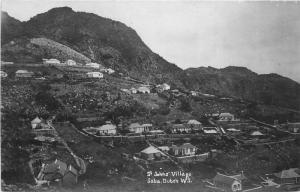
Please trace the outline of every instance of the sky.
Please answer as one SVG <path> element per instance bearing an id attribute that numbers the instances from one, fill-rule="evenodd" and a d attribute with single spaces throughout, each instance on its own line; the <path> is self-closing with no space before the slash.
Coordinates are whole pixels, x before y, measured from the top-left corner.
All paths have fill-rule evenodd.
<path id="1" fill-rule="evenodd" d="M 263 2 L 235 1 L 215 1 L 163 0 L 141 1 L 133 0 L 129 1 L 123 0 L 94 0 L 90 1 L 78 0 L 69 1 L 41 0 L 2 0 L 2 10 L 6 11 L 13 17 L 22 21 L 26 21 L 37 14 L 45 12 L 54 7 L 70 6 L 74 11 L 81 11 L 94 13 L 98 15 L 120 21 L 135 29 L 144 42 L 154 51 L 170 62 L 175 64 L 184 69 L 192 67 L 209 66 L 217 68 L 223 68 L 227 66 L 244 66 L 259 74 L 276 73 L 300 82 L 300 2 L 285 2 L 267 1 Z"/>

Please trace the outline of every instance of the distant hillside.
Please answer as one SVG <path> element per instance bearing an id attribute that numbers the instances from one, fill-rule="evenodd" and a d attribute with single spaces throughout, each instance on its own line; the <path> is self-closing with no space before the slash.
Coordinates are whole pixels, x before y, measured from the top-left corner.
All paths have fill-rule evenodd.
<path id="1" fill-rule="evenodd" d="M 205 67 L 185 69 L 185 76 L 181 77 L 183 84 L 190 89 L 199 90 L 210 93 L 227 96 L 235 97 L 258 102 L 297 109 L 300 109 L 300 85 L 294 81 L 276 74 L 271 74 L 259 75 L 243 67 L 235 67 L 231 66 L 223 69 L 216 69 L 211 67 L 205 68 Z"/>
<path id="2" fill-rule="evenodd" d="M 93 61 L 105 64 L 124 73 L 127 73 L 134 77 L 145 80 L 159 82 L 170 81 L 174 78 L 174 73 L 178 73 L 182 71 L 180 68 L 173 64 L 171 64 L 158 55 L 152 52 L 144 43 L 134 30 L 122 23 L 98 16 L 94 14 L 81 12 L 74 12 L 70 7 L 64 7 L 60 8 L 54 8 L 45 13 L 39 14 L 28 21 L 23 23 L 24 32 L 18 37 L 27 38 L 45 37 L 67 46 L 81 53 Z M 16 36 L 5 36 L 5 42 L 12 40 Z"/>
<path id="3" fill-rule="evenodd" d="M 222 69 L 217 69 L 210 67 L 202 67 L 184 70 L 170 63 L 154 52 L 147 46 L 133 29 L 120 22 L 98 16 L 94 14 L 82 12 L 76 12 L 68 7 L 61 7 L 52 9 L 44 13 L 37 15 L 26 22 L 21 22 L 11 17 L 5 12 L 2 13 L 2 37 L 1 35 L 2 43 L 1 55 L 3 60 L 18 62 L 41 62 L 42 58 L 49 58 L 53 57 L 62 60 L 71 58 L 79 62 L 86 62 L 88 61 L 97 62 L 130 76 L 147 82 L 158 83 L 167 82 L 174 88 L 191 89 L 214 94 L 246 99 L 252 101 L 297 109 L 300 109 L 300 85 L 294 81 L 274 74 L 264 75 L 259 75 L 243 67 L 229 67 Z"/>

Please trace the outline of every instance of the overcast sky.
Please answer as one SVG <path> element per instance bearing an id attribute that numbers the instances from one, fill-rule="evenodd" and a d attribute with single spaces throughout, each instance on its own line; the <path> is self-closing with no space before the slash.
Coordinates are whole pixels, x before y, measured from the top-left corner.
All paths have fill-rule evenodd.
<path id="1" fill-rule="evenodd" d="M 300 2 L 243 2 L 239 1 L 233 2 L 181 1 L 82 1 L 24 0 L 2 0 L 2 10 L 6 11 L 12 16 L 20 20 L 25 21 L 37 14 L 44 12 L 54 7 L 68 6 L 77 11 L 91 12 L 101 16 L 120 21 L 136 30 L 143 40 L 152 50 L 171 62 L 184 69 L 191 67 L 209 66 L 221 68 L 231 65 L 244 66 L 258 73 L 277 73 L 292 78 L 300 83 Z"/>

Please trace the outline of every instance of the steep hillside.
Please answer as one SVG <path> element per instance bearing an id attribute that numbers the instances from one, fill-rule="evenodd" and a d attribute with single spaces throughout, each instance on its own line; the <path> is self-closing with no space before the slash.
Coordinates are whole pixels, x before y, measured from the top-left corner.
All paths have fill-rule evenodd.
<path id="1" fill-rule="evenodd" d="M 299 96 L 300 92 L 299 84 L 287 78 L 272 74 L 268 75 L 259 75 L 245 68 L 239 67 L 229 67 L 222 69 L 217 69 L 210 67 L 201 67 L 194 69 L 188 69 L 184 71 L 175 65 L 170 63 L 155 53 L 147 46 L 133 29 L 120 22 L 98 16 L 94 14 L 82 12 L 75 12 L 70 7 L 53 8 L 47 12 L 37 15 L 26 22 L 21 22 L 11 17 L 6 13 L 2 13 L 2 44 L 1 55 L 3 60 L 26 63 L 35 62 L 41 62 L 42 58 L 48 58 L 52 57 L 64 60 L 70 58 L 83 63 L 90 61 L 98 62 L 108 67 L 112 67 L 116 71 L 147 82 L 158 83 L 166 82 L 171 84 L 172 88 L 191 89 L 214 94 L 240 98 L 258 102 L 292 108 L 296 109 L 300 109 L 300 100 Z"/>
<path id="2" fill-rule="evenodd" d="M 81 12 L 74 12 L 70 7 L 63 7 L 61 8 L 54 8 L 45 13 L 37 15 L 27 22 L 23 23 L 24 31 L 21 36 L 28 38 L 44 37 L 50 39 L 67 46 L 81 53 L 92 60 L 106 65 L 125 73 L 129 73 L 131 76 L 150 81 L 172 81 L 174 73 L 178 73 L 183 71 L 175 65 L 169 63 L 161 57 L 150 50 L 144 43 L 134 30 L 122 23 L 98 16 L 94 14 Z M 6 36 L 5 43 L 13 39 L 9 36 Z"/>
<path id="3" fill-rule="evenodd" d="M 198 90 L 219 95 L 235 97 L 267 104 L 292 108 L 296 109 L 300 109 L 300 85 L 296 82 L 276 74 L 259 75 L 243 67 L 234 67 L 230 66 L 223 69 L 217 69 L 210 67 L 190 68 L 185 71 L 186 76 L 182 76 L 183 84 L 191 89 Z"/>

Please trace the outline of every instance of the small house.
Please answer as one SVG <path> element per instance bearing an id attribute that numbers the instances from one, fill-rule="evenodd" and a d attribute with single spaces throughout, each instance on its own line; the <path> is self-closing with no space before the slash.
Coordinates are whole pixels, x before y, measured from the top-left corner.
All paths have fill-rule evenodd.
<path id="1" fill-rule="evenodd" d="M 100 72 L 89 72 L 87 73 L 86 73 L 88 77 L 93 78 L 103 78 L 103 74 Z"/>
<path id="2" fill-rule="evenodd" d="M 142 86 L 140 87 L 136 90 L 140 93 L 141 93 L 145 94 L 150 93 L 150 89 L 149 88 L 145 86 Z"/>
<path id="3" fill-rule="evenodd" d="M 106 124 L 96 128 L 97 130 L 100 135 L 116 135 L 116 126 L 110 123 Z"/>
<path id="4" fill-rule="evenodd" d="M 61 180 L 63 177 L 67 169 L 67 164 L 64 162 L 56 159 L 55 161 L 46 165 L 44 165 L 44 168 L 43 166 L 40 175 L 39 173 L 38 179 L 41 179 L 49 181 Z"/>
<path id="5" fill-rule="evenodd" d="M 250 135 L 255 137 L 256 136 L 264 136 L 264 134 L 259 131 L 253 131 Z"/>
<path id="6" fill-rule="evenodd" d="M 201 130 L 202 128 L 202 123 L 196 120 L 192 119 L 193 120 L 190 120 L 187 122 L 187 126 L 193 130 Z"/>
<path id="7" fill-rule="evenodd" d="M 191 128 L 185 124 L 173 124 L 171 128 L 172 133 L 189 133 L 191 132 Z"/>
<path id="8" fill-rule="evenodd" d="M 43 63 L 46 64 L 60 64 L 60 61 L 57 59 L 51 58 L 53 59 L 43 59 Z"/>
<path id="9" fill-rule="evenodd" d="M 224 174 L 217 173 L 217 175 L 213 178 L 213 182 L 215 186 L 222 189 L 227 192 L 235 192 L 242 191 L 242 181 L 239 179 L 233 176 L 224 175 Z"/>
<path id="10" fill-rule="evenodd" d="M 15 74 L 16 74 L 16 77 L 23 78 L 29 78 L 33 76 L 35 74 L 33 72 L 25 70 L 17 70 Z"/>
<path id="11" fill-rule="evenodd" d="M 219 116 L 219 121 L 231 121 L 235 120 L 234 115 L 230 113 L 221 113 Z"/>
<path id="12" fill-rule="evenodd" d="M 0 74 L 1 78 L 6 78 L 8 76 L 6 72 L 2 71 L 0 71 Z"/>
<path id="13" fill-rule="evenodd" d="M 130 91 L 132 94 L 136 94 L 137 93 L 137 89 L 132 87 L 130 90 Z"/>
<path id="14" fill-rule="evenodd" d="M 69 165 L 66 171 L 65 172 L 65 173 L 62 180 L 63 181 L 63 185 L 67 187 L 72 187 L 77 184 L 78 180 L 78 176 L 79 174 L 77 170 L 78 169 L 76 169 L 71 165 Z"/>
<path id="15" fill-rule="evenodd" d="M 38 124 L 39 126 L 42 121 L 39 117 L 35 117 L 37 118 L 34 118 L 31 122 L 32 129 L 34 129 L 38 127 Z"/>
<path id="16" fill-rule="evenodd" d="M 197 148 L 191 144 L 189 143 L 185 143 L 179 146 L 175 145 L 172 145 L 170 148 L 170 153 L 176 156 L 189 156 L 194 155 L 196 154 L 196 150 Z"/>
<path id="17" fill-rule="evenodd" d="M 274 176 L 277 178 L 275 179 L 278 183 L 282 184 L 287 183 L 299 183 L 300 181 L 300 170 L 297 168 L 291 168 L 287 170 L 283 170 L 279 172 L 274 174 Z"/>
<path id="18" fill-rule="evenodd" d="M 65 65 L 71 66 L 75 66 L 76 64 L 77 63 L 73 60 L 69 59 L 65 62 L 67 64 Z"/>
<path id="19" fill-rule="evenodd" d="M 159 92 L 164 92 L 162 91 L 170 90 L 170 85 L 166 84 L 168 83 L 165 83 L 161 84 L 156 86 L 156 87 Z"/>
<path id="20" fill-rule="evenodd" d="M 130 132 L 137 133 L 149 132 L 151 130 L 152 126 L 152 124 L 142 124 L 142 125 L 138 123 L 133 123 L 128 126 L 130 127 L 128 127 Z"/>
<path id="21" fill-rule="evenodd" d="M 300 122 L 290 123 L 291 122 L 287 123 L 287 127 L 288 131 L 292 132 L 293 133 L 300 133 Z"/>
<path id="22" fill-rule="evenodd" d="M 109 68 L 101 68 L 100 71 L 108 74 L 113 74 L 115 71 L 113 69 Z"/>
<path id="23" fill-rule="evenodd" d="M 162 155 L 163 155 L 161 151 L 160 151 L 154 147 L 153 146 L 149 146 L 149 147 L 141 151 L 141 155 L 143 159 L 147 160 L 151 160 L 160 159 Z"/>
<path id="24" fill-rule="evenodd" d="M 196 91 L 190 91 L 191 95 L 193 96 L 197 96 L 198 95 Z"/>
<path id="25" fill-rule="evenodd" d="M 86 66 L 87 67 L 98 69 L 100 69 L 100 64 L 96 63 L 87 63 Z"/>

